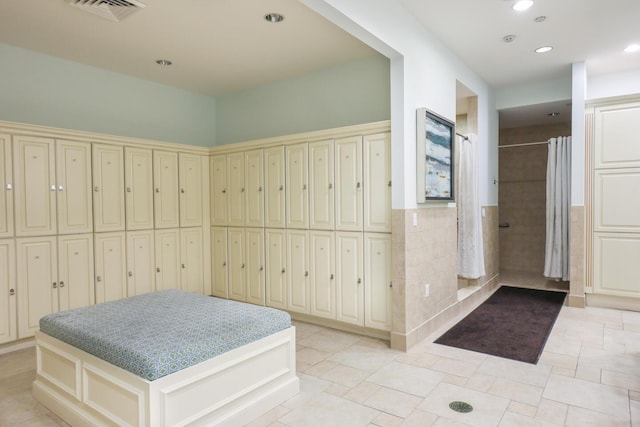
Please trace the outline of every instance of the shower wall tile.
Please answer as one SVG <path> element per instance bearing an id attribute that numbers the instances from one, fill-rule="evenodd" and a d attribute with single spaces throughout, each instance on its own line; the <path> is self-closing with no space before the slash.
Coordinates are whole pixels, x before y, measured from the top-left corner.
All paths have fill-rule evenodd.
<path id="1" fill-rule="evenodd" d="M 579 307 L 585 307 L 585 302 L 584 290 L 585 288 L 585 245 L 585 206 L 571 206 L 570 245 L 570 282 L 569 305 Z"/>

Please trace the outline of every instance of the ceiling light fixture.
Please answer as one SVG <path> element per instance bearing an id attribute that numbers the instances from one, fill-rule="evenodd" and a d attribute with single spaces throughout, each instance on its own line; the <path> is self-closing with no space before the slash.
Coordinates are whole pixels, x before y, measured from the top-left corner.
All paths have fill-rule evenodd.
<path id="1" fill-rule="evenodd" d="M 278 13 L 269 13 L 264 16 L 265 20 L 271 23 L 278 23 L 284 20 L 284 16 Z"/>
<path id="2" fill-rule="evenodd" d="M 537 53 L 545 53 L 550 51 L 553 50 L 553 47 L 549 46 L 545 46 L 535 49 L 536 54 Z"/>
<path id="3" fill-rule="evenodd" d="M 164 59 L 159 59 L 155 61 L 157 62 L 156 63 L 163 66 L 168 66 L 172 65 L 172 62 L 168 60 Z"/>
<path id="4" fill-rule="evenodd" d="M 513 6 L 513 9 L 517 11 L 523 11 L 528 9 L 535 3 L 531 0 L 519 0 L 521 1 L 517 1 Z"/>
<path id="5" fill-rule="evenodd" d="M 559 116 L 561 114 L 558 112 L 550 112 L 552 113 L 547 113 L 548 116 L 553 117 Z"/>
<path id="6" fill-rule="evenodd" d="M 625 52 L 630 53 L 634 53 L 640 51 L 640 45 L 638 44 L 631 44 L 624 49 Z"/>

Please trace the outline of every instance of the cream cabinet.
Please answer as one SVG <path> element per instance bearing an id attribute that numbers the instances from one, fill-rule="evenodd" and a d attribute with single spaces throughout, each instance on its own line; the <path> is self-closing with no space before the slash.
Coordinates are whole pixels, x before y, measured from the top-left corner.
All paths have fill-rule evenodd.
<path id="1" fill-rule="evenodd" d="M 263 153 L 263 149 L 258 149 L 245 152 L 245 183 L 246 187 L 245 194 L 245 204 L 246 208 L 245 219 L 245 226 L 250 227 L 264 227 L 264 176 Z"/>
<path id="2" fill-rule="evenodd" d="M 335 226 L 334 189 L 334 144 L 332 140 L 309 143 L 309 188 L 310 186 L 309 227 L 312 229 L 323 230 L 333 230 Z"/>
<path id="3" fill-rule="evenodd" d="M 337 282 L 336 291 L 336 320 L 344 322 L 364 326 L 364 288 L 363 241 L 363 237 L 362 233 L 349 232 L 336 232 L 336 278 Z"/>
<path id="4" fill-rule="evenodd" d="M 259 305 L 265 305 L 265 269 L 264 230 L 260 228 L 245 228 L 245 239 L 246 246 L 245 261 L 246 265 L 245 269 L 247 290 L 246 290 L 247 302 Z"/>
<path id="5" fill-rule="evenodd" d="M 91 143 L 63 140 L 56 140 L 56 167 L 57 197 L 57 234 L 80 234 L 93 232 L 93 223 L 91 177 L 92 164 Z"/>
<path id="6" fill-rule="evenodd" d="M 93 144 L 92 156 L 93 160 L 93 196 L 94 232 L 125 231 L 125 216 L 124 151 L 122 146 L 99 144 Z"/>
<path id="7" fill-rule="evenodd" d="M 363 231 L 363 210 L 362 155 L 362 136 L 351 137 L 335 140 L 335 178 L 336 182 L 335 195 L 336 230 L 351 231 Z"/>
<path id="8" fill-rule="evenodd" d="M 141 231 L 126 232 L 127 246 L 126 254 L 127 258 L 127 296 L 133 296 L 156 291 L 155 277 L 156 278 L 154 230 L 143 230 Z"/>
<path id="9" fill-rule="evenodd" d="M 390 150 L 390 133 L 385 133 L 363 136 L 363 148 L 364 218 L 364 231 L 379 232 L 391 232 L 391 173 Z"/>
<path id="10" fill-rule="evenodd" d="M 155 230 L 154 240 L 155 246 L 155 254 L 156 290 L 181 289 L 181 268 L 180 245 L 180 230 L 176 228 L 171 229 L 163 229 Z"/>
<path id="11" fill-rule="evenodd" d="M 138 230 L 153 229 L 154 223 L 153 170 L 153 154 L 151 149 L 146 149 L 130 147 L 124 147 L 125 183 L 125 208 L 126 230 Z"/>
<path id="12" fill-rule="evenodd" d="M 180 229 L 181 247 L 181 285 L 183 290 L 201 294 L 205 294 L 204 271 L 203 234 L 202 228 L 184 228 Z M 211 291 L 206 288 L 207 295 Z"/>
<path id="13" fill-rule="evenodd" d="M 95 276 L 95 287 L 96 303 L 111 301 L 121 299 L 127 296 L 126 244 L 126 236 L 124 232 L 113 232 L 109 233 L 98 233 L 94 234 Z"/>
<path id="14" fill-rule="evenodd" d="M 390 331 L 392 324 L 392 297 L 391 234 L 377 233 L 364 233 L 364 276 L 365 280 L 364 295 L 364 326 L 380 330 Z"/>
<path id="15" fill-rule="evenodd" d="M 10 237 L 14 235 L 13 214 L 13 182 L 12 163 L 11 136 L 7 134 L 0 134 L 0 237 Z"/>
<path id="16" fill-rule="evenodd" d="M 310 284 L 310 315 L 332 319 L 336 319 L 335 253 L 335 239 L 334 232 L 330 231 L 309 231 Z"/>
<path id="17" fill-rule="evenodd" d="M 266 290 L 266 305 L 274 308 L 287 309 L 287 242 L 286 231 L 282 229 L 265 229 L 265 253 L 266 275 L 265 282 Z"/>
<path id="18" fill-rule="evenodd" d="M 285 147 L 286 159 L 286 196 L 285 200 L 286 206 L 286 224 L 287 228 L 302 229 L 309 229 L 309 202 L 308 179 L 308 143 L 289 145 Z"/>
<path id="19" fill-rule="evenodd" d="M 211 258 L 212 280 L 212 295 L 223 298 L 228 298 L 229 294 L 228 287 L 229 278 L 228 280 L 227 241 L 227 231 L 226 227 L 213 226 L 215 227 L 211 227 Z"/>
<path id="20" fill-rule="evenodd" d="M 229 191 L 228 196 L 228 214 L 227 218 L 229 226 L 240 227 L 245 226 L 245 203 L 246 205 L 245 192 L 246 188 L 245 183 L 245 157 L 243 152 L 227 154 L 227 169 L 228 177 L 227 179 Z"/>
<path id="21" fill-rule="evenodd" d="M 203 225 L 203 157 L 199 155 L 193 154 L 179 153 L 179 175 L 180 195 L 179 199 L 180 209 L 180 227 L 199 227 Z"/>
<path id="22" fill-rule="evenodd" d="M 229 294 L 229 298 L 240 301 L 246 301 L 247 296 L 246 291 L 246 279 L 245 270 L 246 266 L 244 258 L 245 256 L 246 236 L 243 228 L 228 228 L 228 277 L 229 283 L 228 288 Z"/>
<path id="23" fill-rule="evenodd" d="M 284 228 L 286 224 L 285 217 L 285 155 L 283 146 L 268 148 L 264 150 L 264 162 L 265 168 L 264 175 L 265 203 L 264 222 L 266 228 Z"/>
<path id="24" fill-rule="evenodd" d="M 15 243 L 13 239 L 4 239 L 0 241 L 0 344 L 16 340 L 17 336 L 16 316 L 17 310 L 15 259 Z"/>
<path id="25" fill-rule="evenodd" d="M 309 253 L 309 232 L 305 230 L 288 229 L 287 234 L 287 309 L 291 311 L 298 312 L 306 314 L 310 314 L 310 289 L 309 264 L 310 260 Z"/>
<path id="26" fill-rule="evenodd" d="M 153 176 L 154 192 L 153 203 L 154 223 L 156 229 L 176 228 L 180 226 L 179 215 L 178 153 L 159 150 L 153 150 Z"/>
<path id="27" fill-rule="evenodd" d="M 66 310 L 95 304 L 93 233 L 58 236 L 57 242 L 58 264 L 58 292 L 59 310 Z"/>
<path id="28" fill-rule="evenodd" d="M 15 136 L 13 142 L 13 162 L 14 176 L 15 232 L 16 236 L 56 235 L 56 196 L 57 188 L 55 178 L 55 145 L 53 139 L 36 137 Z"/>
<path id="29" fill-rule="evenodd" d="M 211 225 L 218 226 L 226 226 L 228 223 L 228 197 L 229 199 L 227 176 L 227 155 L 217 155 L 210 158 L 210 189 L 211 193 L 210 204 Z"/>

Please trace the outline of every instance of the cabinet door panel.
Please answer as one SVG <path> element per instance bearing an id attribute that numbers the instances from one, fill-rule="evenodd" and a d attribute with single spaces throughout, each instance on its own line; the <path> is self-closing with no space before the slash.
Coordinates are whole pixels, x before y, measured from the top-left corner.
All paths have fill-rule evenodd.
<path id="1" fill-rule="evenodd" d="M 246 264 L 247 302 L 259 305 L 265 305 L 265 270 L 264 265 L 265 261 L 264 252 L 264 231 L 260 228 L 248 228 L 245 230 L 246 254 Z"/>
<path id="2" fill-rule="evenodd" d="M 58 234 L 70 234 L 89 233 L 93 232 L 93 223 L 91 177 L 91 143 L 56 140 L 56 149 L 57 201 Z"/>
<path id="3" fill-rule="evenodd" d="M 0 134 L 0 237 L 12 237 L 14 232 L 13 217 L 13 186 L 13 182 L 11 144 L 11 137 L 7 134 Z"/>
<path id="4" fill-rule="evenodd" d="M 311 315 L 333 319 L 336 317 L 335 300 L 335 242 L 334 233 L 329 231 L 310 231 L 309 237 L 310 259 L 310 288 L 311 292 L 310 311 Z"/>
<path id="5" fill-rule="evenodd" d="M 245 253 L 245 236 L 244 229 L 240 228 L 228 228 L 228 253 L 229 275 L 229 298 L 240 301 L 246 301 L 246 283 L 245 272 L 246 268 L 244 259 Z"/>
<path id="6" fill-rule="evenodd" d="M 96 303 L 111 301 L 121 299 L 127 296 L 126 265 L 126 238 L 124 232 L 117 232 L 113 233 L 98 233 L 94 234 L 95 256 L 95 275 L 96 273 L 95 285 Z"/>
<path id="7" fill-rule="evenodd" d="M 336 234 L 336 273 L 337 287 L 336 292 L 337 320 L 362 326 L 364 326 L 364 295 L 363 272 L 363 238 L 362 233 L 341 232 Z"/>
<path id="8" fill-rule="evenodd" d="M 264 178 L 263 155 L 263 151 L 260 149 L 250 151 L 245 153 L 245 168 L 246 202 L 245 225 L 249 227 L 264 227 Z"/>
<path id="9" fill-rule="evenodd" d="M 175 228 L 179 227 L 179 194 L 178 153 L 172 152 L 153 150 L 153 157 L 154 189 L 154 210 L 155 228 Z"/>
<path id="10" fill-rule="evenodd" d="M 203 177 L 202 156 L 198 155 L 179 153 L 179 174 L 180 196 L 180 227 L 187 227 L 202 226 L 203 196 Z"/>
<path id="11" fill-rule="evenodd" d="M 352 137 L 335 141 L 335 148 L 336 200 L 336 230 L 363 231 L 363 205 L 362 182 L 362 137 Z"/>
<path id="12" fill-rule="evenodd" d="M 217 226 L 227 226 L 228 195 L 227 170 L 227 159 L 226 155 L 218 155 L 210 157 L 210 165 L 211 181 L 210 185 L 211 191 L 211 205 L 210 209 L 211 215 L 211 224 Z"/>
<path id="13" fill-rule="evenodd" d="M 141 149 L 129 147 L 125 147 L 125 176 L 126 226 L 127 230 L 133 230 L 152 229 L 154 222 L 153 175 L 153 160 L 152 151 L 148 149 Z"/>
<path id="14" fill-rule="evenodd" d="M 93 234 L 89 234 L 58 236 L 58 270 L 59 310 L 66 310 L 91 305 L 95 303 L 94 283 L 94 265 L 93 242 Z"/>
<path id="15" fill-rule="evenodd" d="M 283 309 L 287 309 L 287 281 L 286 283 L 287 254 L 286 231 L 281 229 L 265 229 L 266 269 L 266 305 L 271 307 Z"/>
<path id="16" fill-rule="evenodd" d="M 154 254 L 155 250 L 153 230 L 144 230 L 146 231 L 127 232 L 127 296 L 134 296 L 155 291 L 155 263 Z"/>
<path id="17" fill-rule="evenodd" d="M 365 233 L 364 240 L 365 310 L 365 326 L 370 328 L 391 331 L 392 313 L 392 293 L 391 282 L 392 278 L 391 259 L 391 234 Z"/>
<path id="18" fill-rule="evenodd" d="M 309 167 L 310 203 L 309 212 L 311 229 L 333 230 L 335 226 L 334 215 L 334 149 L 333 140 L 328 141 L 323 141 L 309 144 Z"/>
<path id="19" fill-rule="evenodd" d="M 364 199 L 364 231 L 391 232 L 391 173 L 390 150 L 390 133 L 377 134 L 365 136 L 363 141 Z"/>
<path id="20" fill-rule="evenodd" d="M 123 147 L 98 144 L 94 144 L 92 153 L 93 161 L 93 180 L 94 190 L 93 194 L 94 210 L 94 232 L 119 231 L 124 231 L 125 225 L 124 167 L 123 156 Z"/>
<path id="21" fill-rule="evenodd" d="M 286 147 L 286 209 L 287 228 L 292 228 L 305 229 L 309 228 L 309 205 L 308 182 L 308 143 L 290 145 Z"/>
<path id="22" fill-rule="evenodd" d="M 56 233 L 56 197 L 55 174 L 55 160 L 54 139 L 18 136 L 14 140 L 13 150 L 14 154 L 15 189 L 14 193 L 16 236 L 50 235 Z"/>
<path id="23" fill-rule="evenodd" d="M 224 227 L 212 227 L 211 232 L 212 280 L 213 295 L 224 298 L 228 298 L 228 278 L 227 245 L 227 229 Z"/>
<path id="24" fill-rule="evenodd" d="M 245 165 L 244 153 L 234 153 L 227 155 L 228 187 L 229 185 L 228 204 L 228 224 L 234 226 L 245 226 L 245 171 L 244 173 Z"/>
<path id="25" fill-rule="evenodd" d="M 16 291 L 15 252 L 15 242 L 10 239 L 0 240 L 0 343 L 10 342 L 17 339 L 16 315 L 17 311 L 16 307 L 17 303 Z"/>
<path id="26" fill-rule="evenodd" d="M 280 228 L 284 228 L 286 224 L 285 217 L 285 162 L 284 147 L 273 147 L 264 151 L 265 171 L 264 179 L 265 193 L 265 227 Z"/>
<path id="27" fill-rule="evenodd" d="M 175 229 L 163 229 L 155 231 L 155 252 L 156 274 L 156 290 L 181 289 L 180 232 L 177 228 Z"/>
<path id="28" fill-rule="evenodd" d="M 182 288 L 186 291 L 202 294 L 204 294 L 204 269 L 202 228 L 189 228 L 180 230 L 181 238 L 181 262 L 182 276 L 181 280 Z"/>
<path id="29" fill-rule="evenodd" d="M 308 246 L 309 232 L 300 230 L 287 230 L 287 289 L 288 293 L 287 298 L 288 306 L 288 310 L 309 314 L 310 312 L 309 271 L 309 251 Z"/>
<path id="30" fill-rule="evenodd" d="M 57 265 L 56 237 L 36 237 L 30 238 L 17 239 L 17 270 L 16 274 L 17 284 L 18 311 L 19 315 L 18 324 L 18 339 L 32 336 L 39 328 L 39 320 L 44 316 L 58 311 Z"/>

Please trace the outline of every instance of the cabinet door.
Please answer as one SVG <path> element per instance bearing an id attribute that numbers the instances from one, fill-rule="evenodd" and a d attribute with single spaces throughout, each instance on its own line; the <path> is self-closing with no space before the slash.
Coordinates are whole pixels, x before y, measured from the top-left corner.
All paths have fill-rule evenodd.
<path id="1" fill-rule="evenodd" d="M 13 179 L 12 168 L 11 141 L 10 135 L 4 134 L 0 134 L 0 237 L 12 237 L 14 232 L 13 219 Z"/>
<path id="2" fill-rule="evenodd" d="M 264 227 L 264 178 L 263 155 L 263 149 L 249 151 L 245 153 L 245 168 L 246 202 L 245 225 L 249 227 Z"/>
<path id="3" fill-rule="evenodd" d="M 58 224 L 58 234 L 70 234 L 89 233 L 93 232 L 93 223 L 91 177 L 91 143 L 57 140 L 56 145 L 57 216 Z"/>
<path id="4" fill-rule="evenodd" d="M 246 282 L 245 273 L 246 269 L 244 257 L 245 255 L 245 233 L 243 228 L 228 228 L 228 253 L 229 275 L 229 298 L 240 301 L 246 301 Z"/>
<path id="5" fill-rule="evenodd" d="M 210 174 L 211 204 L 210 208 L 211 216 L 211 224 L 215 226 L 227 226 L 228 196 L 227 169 L 227 159 L 226 155 L 218 155 L 210 157 Z"/>
<path id="6" fill-rule="evenodd" d="M 145 231 L 127 232 L 127 296 L 134 296 L 155 291 L 155 253 L 154 234 L 153 230 L 143 230 Z"/>
<path id="7" fill-rule="evenodd" d="M 273 308 L 287 309 L 287 283 L 286 279 L 287 255 L 286 231 L 281 229 L 265 229 L 265 236 L 266 274 L 266 305 Z"/>
<path id="8" fill-rule="evenodd" d="M 390 133 L 385 133 L 365 136 L 363 140 L 364 204 L 364 231 L 391 232 L 391 172 L 390 149 Z"/>
<path id="9" fill-rule="evenodd" d="M 310 265 L 310 314 L 315 316 L 333 319 L 336 317 L 335 300 L 335 239 L 334 232 L 330 231 L 310 231 L 309 235 Z"/>
<path id="10" fill-rule="evenodd" d="M 244 153 L 232 153 L 227 156 L 228 186 L 229 186 L 228 203 L 228 224 L 232 226 L 245 226 L 245 171 L 244 173 L 245 164 Z"/>
<path id="11" fill-rule="evenodd" d="M 363 272 L 363 233 L 336 232 L 336 279 L 337 283 L 336 292 L 336 296 L 337 320 L 348 323 L 364 326 L 364 295 Z"/>
<path id="12" fill-rule="evenodd" d="M 152 229 L 154 225 L 153 172 L 153 158 L 151 149 L 142 149 L 129 147 L 125 147 L 125 198 L 126 226 L 127 230 L 135 230 Z"/>
<path id="13" fill-rule="evenodd" d="M 16 306 L 17 302 L 16 291 L 15 260 L 15 242 L 11 239 L 0 240 L 0 343 L 10 342 L 17 339 L 16 318 Z"/>
<path id="14" fill-rule="evenodd" d="M 91 305 L 95 303 L 94 283 L 94 268 L 93 235 L 91 232 L 86 234 L 58 236 L 58 270 L 59 310 L 66 310 Z"/>
<path id="15" fill-rule="evenodd" d="M 389 331 L 391 330 L 392 317 L 392 290 L 391 285 L 392 279 L 391 256 L 391 235 L 378 233 L 364 233 L 364 272 L 365 284 L 364 289 L 365 301 L 364 305 L 365 309 L 365 326 L 371 328 Z"/>
<path id="16" fill-rule="evenodd" d="M 259 305 L 265 305 L 265 267 L 264 244 L 264 230 L 261 228 L 248 228 L 245 230 L 246 256 L 245 254 L 246 266 L 247 302 Z"/>
<path id="17" fill-rule="evenodd" d="M 335 226 L 334 215 L 334 149 L 333 140 L 322 141 L 309 144 L 309 172 L 310 202 L 309 206 L 310 224 L 310 229 L 327 230 L 333 230 Z"/>
<path id="18" fill-rule="evenodd" d="M 310 313 L 309 271 L 309 247 L 308 242 L 309 236 L 308 231 L 298 230 L 287 230 L 287 296 L 288 310 L 308 314 Z"/>
<path id="19" fill-rule="evenodd" d="M 154 212 L 155 228 L 175 228 L 179 227 L 179 212 L 178 153 L 174 152 L 161 151 L 153 150 L 154 193 Z"/>
<path id="20" fill-rule="evenodd" d="M 95 256 L 95 285 L 96 303 L 99 303 L 121 299 L 127 296 L 126 263 L 126 238 L 124 232 L 116 232 L 112 233 L 98 233 L 94 234 Z"/>
<path id="21" fill-rule="evenodd" d="M 180 230 L 181 240 L 181 267 L 182 273 L 181 280 L 182 288 L 186 291 L 202 294 L 204 294 L 204 270 L 203 245 L 202 228 L 189 228 Z"/>
<path id="22" fill-rule="evenodd" d="M 125 225 L 124 167 L 123 156 L 123 147 L 98 144 L 93 144 L 92 156 L 93 160 L 93 179 L 94 191 L 93 195 L 94 211 L 94 232 L 119 231 L 124 231 Z"/>
<path id="23" fill-rule="evenodd" d="M 363 231 L 363 205 L 362 182 L 362 137 L 351 137 L 335 141 L 335 157 L 336 191 L 335 197 L 336 207 L 336 230 L 359 231 Z"/>
<path id="24" fill-rule="evenodd" d="M 14 158 L 15 188 L 14 196 L 15 210 L 15 220 L 16 236 L 52 235 L 56 233 L 56 196 L 55 175 L 55 159 L 54 140 L 45 138 L 18 136 L 14 138 L 13 152 Z"/>
<path id="25" fill-rule="evenodd" d="M 228 265 L 227 258 L 227 231 L 226 227 L 211 227 L 211 255 L 212 259 L 211 263 L 212 267 L 212 295 L 228 299 Z"/>
<path id="26" fill-rule="evenodd" d="M 203 177 L 202 156 L 191 154 L 179 153 L 179 174 L 180 196 L 180 227 L 187 227 L 202 226 L 203 196 Z"/>
<path id="27" fill-rule="evenodd" d="M 42 237 L 16 239 L 17 263 L 16 277 L 17 281 L 18 317 L 18 339 L 32 336 L 39 328 L 39 320 L 44 316 L 58 311 L 58 300 L 56 236 Z"/>
<path id="28" fill-rule="evenodd" d="M 265 173 L 264 177 L 265 197 L 265 227 L 280 228 L 284 228 L 286 224 L 285 219 L 285 162 L 284 147 L 275 147 L 264 150 L 264 155 Z"/>
<path id="29" fill-rule="evenodd" d="M 305 229 L 309 228 L 309 211 L 308 176 L 308 143 L 286 146 L 286 180 L 287 184 L 286 191 L 286 212 L 287 228 L 292 228 Z"/>
<path id="30" fill-rule="evenodd" d="M 155 231 L 155 252 L 156 274 L 156 290 L 181 289 L 180 234 L 179 228 L 173 229 L 163 229 Z"/>

